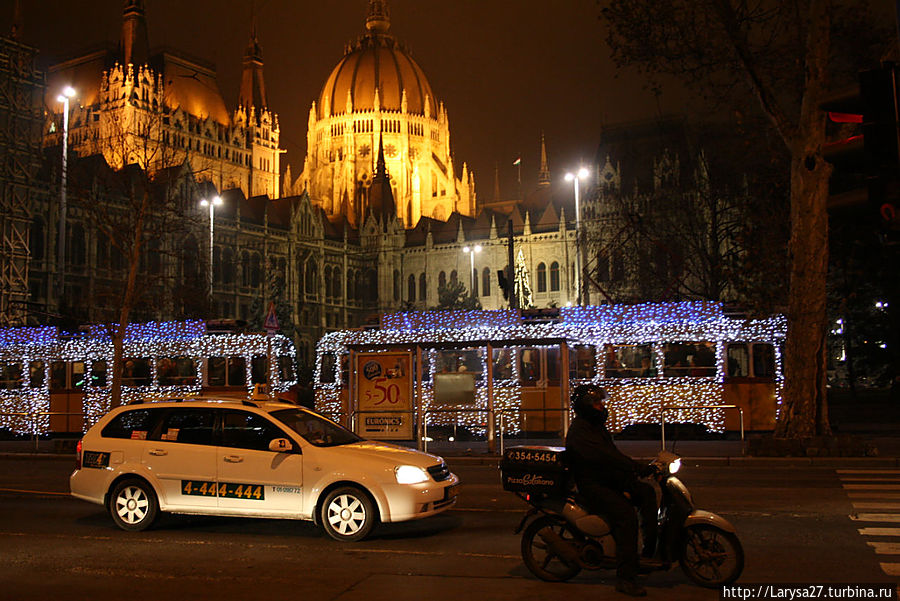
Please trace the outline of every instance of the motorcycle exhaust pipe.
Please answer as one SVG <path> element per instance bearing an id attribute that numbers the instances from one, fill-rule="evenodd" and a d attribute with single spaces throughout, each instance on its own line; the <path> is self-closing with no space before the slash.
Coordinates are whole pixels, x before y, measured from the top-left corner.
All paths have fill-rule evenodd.
<path id="1" fill-rule="evenodd" d="M 542 539 L 555 554 L 564 560 L 567 564 L 580 565 L 581 563 L 579 553 L 577 549 L 549 527 L 546 527 L 538 532 L 538 536 Z"/>

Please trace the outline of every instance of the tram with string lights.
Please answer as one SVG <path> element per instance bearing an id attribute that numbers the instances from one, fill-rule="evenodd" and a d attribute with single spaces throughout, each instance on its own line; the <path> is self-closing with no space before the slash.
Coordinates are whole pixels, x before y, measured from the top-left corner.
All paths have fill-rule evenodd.
<path id="1" fill-rule="evenodd" d="M 282 393 L 296 383 L 295 352 L 293 344 L 284 336 L 242 332 L 233 324 L 199 321 L 136 323 L 127 326 L 124 344 L 121 397 L 122 404 L 137 400 L 209 394 L 248 398 L 256 391 L 265 390 L 268 395 Z M 0 330 L 0 429 L 15 434 L 81 433 L 111 409 L 112 370 L 114 350 L 109 328 L 102 326 L 92 326 L 73 334 L 66 334 L 53 327 L 10 328 Z"/>
<path id="2" fill-rule="evenodd" d="M 781 401 L 783 384 L 782 351 L 787 325 L 783 315 L 752 319 L 716 302 L 691 301 L 687 302 L 584 306 L 542 310 L 448 311 L 408 312 L 382 315 L 379 326 L 327 333 L 317 345 L 314 383 L 316 410 L 334 417 L 364 437 L 421 441 L 432 432 L 463 429 L 492 441 L 497 434 L 527 438 L 563 438 L 568 426 L 570 389 L 583 383 L 604 385 L 610 396 L 610 429 L 618 432 L 631 425 L 660 423 L 664 420 L 703 425 L 711 432 L 772 430 Z"/>

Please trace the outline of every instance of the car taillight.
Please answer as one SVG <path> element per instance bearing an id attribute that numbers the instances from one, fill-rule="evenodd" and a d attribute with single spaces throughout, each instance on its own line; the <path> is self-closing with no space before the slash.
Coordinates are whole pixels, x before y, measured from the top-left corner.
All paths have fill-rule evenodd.
<path id="1" fill-rule="evenodd" d="M 75 469 L 77 470 L 81 469 L 82 465 L 82 455 L 83 441 L 79 440 L 76 446 L 76 454 Z"/>

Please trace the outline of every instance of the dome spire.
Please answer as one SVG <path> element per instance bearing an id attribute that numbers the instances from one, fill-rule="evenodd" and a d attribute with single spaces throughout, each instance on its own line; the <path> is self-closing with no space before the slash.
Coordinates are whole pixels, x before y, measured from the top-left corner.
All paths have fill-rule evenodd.
<path id="1" fill-rule="evenodd" d="M 544 136 L 544 132 L 542 130 L 541 139 L 541 164 L 538 179 L 538 186 L 541 187 L 549 186 L 551 181 Z"/>
<path id="2" fill-rule="evenodd" d="M 378 34 L 386 34 L 390 27 L 390 12 L 386 0 L 369 0 L 369 12 L 366 21 L 366 27 L 370 32 Z"/>

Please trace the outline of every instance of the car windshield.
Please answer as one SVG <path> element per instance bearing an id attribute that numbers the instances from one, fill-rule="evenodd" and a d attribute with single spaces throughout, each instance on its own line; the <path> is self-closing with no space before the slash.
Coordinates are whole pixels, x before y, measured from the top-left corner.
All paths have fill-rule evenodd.
<path id="1" fill-rule="evenodd" d="M 300 435 L 308 442 L 316 446 L 325 447 L 349 444 L 362 440 L 359 436 L 340 425 L 317 414 L 299 409 L 285 409 L 271 412 L 271 415 Z"/>

